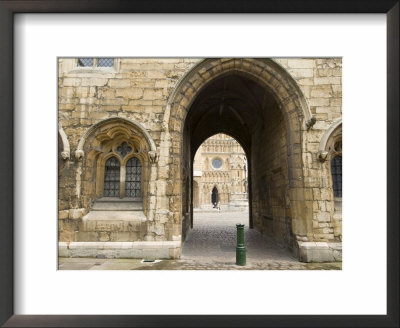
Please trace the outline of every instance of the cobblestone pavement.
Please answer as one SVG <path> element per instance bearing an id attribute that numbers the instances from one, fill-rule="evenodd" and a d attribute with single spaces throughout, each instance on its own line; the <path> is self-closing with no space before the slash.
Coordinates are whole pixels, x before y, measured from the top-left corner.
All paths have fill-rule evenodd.
<path id="1" fill-rule="evenodd" d="M 262 235 L 254 229 L 249 229 L 248 221 L 248 212 L 220 212 L 216 210 L 207 212 L 194 212 L 194 227 L 189 233 L 184 244 L 181 259 L 177 260 L 164 260 L 153 262 L 144 262 L 139 259 L 104 259 L 82 258 L 59 258 L 59 270 L 341 270 L 341 263 L 302 263 L 292 256 L 290 251 L 276 244 L 272 239 Z M 239 266 L 235 265 L 236 247 L 236 223 L 245 223 L 245 240 L 247 252 L 246 261 L 246 266 Z"/>

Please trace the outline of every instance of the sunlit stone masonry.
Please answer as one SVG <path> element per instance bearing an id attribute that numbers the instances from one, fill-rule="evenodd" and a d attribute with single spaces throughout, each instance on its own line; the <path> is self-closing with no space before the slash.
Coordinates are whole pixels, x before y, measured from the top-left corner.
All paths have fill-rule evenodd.
<path id="1" fill-rule="evenodd" d="M 58 62 L 58 173 L 59 177 L 58 206 L 59 256 L 68 257 L 125 258 L 180 258 L 184 237 L 193 225 L 193 210 L 200 205 L 195 155 L 204 140 L 222 133 L 242 147 L 242 166 L 237 179 L 227 179 L 222 197 L 230 193 L 246 194 L 251 228 L 271 237 L 279 244 L 290 249 L 299 261 L 310 262 L 342 261 L 342 62 L 340 58 L 256 58 L 60 58 Z M 212 197 L 212 189 L 207 191 L 207 197 Z"/>
<path id="2" fill-rule="evenodd" d="M 195 154 L 193 166 L 193 208 L 201 210 L 209 210 L 215 208 L 225 211 L 243 211 L 248 209 L 248 195 L 247 190 L 248 186 L 247 175 L 247 161 L 244 151 L 238 142 L 233 138 L 225 134 L 219 133 L 205 140 Z"/>

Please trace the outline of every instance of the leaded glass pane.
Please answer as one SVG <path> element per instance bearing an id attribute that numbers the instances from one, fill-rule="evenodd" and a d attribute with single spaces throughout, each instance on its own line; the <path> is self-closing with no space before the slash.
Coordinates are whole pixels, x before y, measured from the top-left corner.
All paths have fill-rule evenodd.
<path id="1" fill-rule="evenodd" d="M 136 158 L 133 158 L 129 159 L 126 165 L 126 177 L 125 196 L 128 197 L 141 197 L 141 165 L 140 161 Z"/>
<path id="2" fill-rule="evenodd" d="M 98 58 L 98 65 L 96 66 L 101 67 L 113 67 L 114 65 L 114 59 L 112 58 Z"/>
<path id="3" fill-rule="evenodd" d="M 93 67 L 94 62 L 94 58 L 78 58 L 77 65 L 79 67 Z"/>
<path id="4" fill-rule="evenodd" d="M 120 193 L 120 164 L 119 160 L 115 157 L 110 157 L 106 162 L 105 166 L 104 187 L 104 197 L 119 197 Z"/>
<path id="5" fill-rule="evenodd" d="M 341 156 L 337 156 L 331 160 L 331 167 L 332 179 L 333 185 L 334 197 L 342 197 L 342 158 Z"/>

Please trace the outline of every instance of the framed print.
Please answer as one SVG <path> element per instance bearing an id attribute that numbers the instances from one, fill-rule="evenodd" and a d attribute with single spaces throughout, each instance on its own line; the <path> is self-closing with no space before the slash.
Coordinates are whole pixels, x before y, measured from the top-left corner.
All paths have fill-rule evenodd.
<path id="1" fill-rule="evenodd" d="M 334 325 L 355 326 L 398 326 L 398 202 L 398 90 L 398 1 L 370 2 L 367 8 L 357 1 L 339 5 L 334 1 L 303 4 L 293 1 L 275 3 L 245 2 L 220 3 L 212 9 L 207 4 L 188 6 L 180 3 L 98 2 L 94 3 L 1 1 L 2 47 L 2 86 L 2 160 L 1 281 L 1 323 L 5 326 L 121 326 L 172 325 L 321 326 Z M 245 263 L 240 242 L 240 226 L 234 226 L 239 207 L 247 213 L 244 236 L 250 236 L 246 224 L 281 244 L 296 261 L 263 268 L 250 252 Z M 232 236 L 238 232 L 238 245 L 223 242 L 216 249 L 204 244 L 209 260 L 196 267 L 192 258 L 202 250 L 197 244 L 189 245 L 197 218 L 204 212 L 203 222 L 216 225 L 226 211 L 231 216 Z M 328 268 L 335 259 L 340 270 L 297 270 L 303 268 Z M 204 230 L 199 237 L 221 234 L 216 229 Z M 217 261 L 228 254 L 232 264 Z M 208 15 L 213 12 L 238 13 L 233 15 Z M 126 258 L 131 256 L 138 266 L 132 266 Z M 343 211 L 342 205 L 342 155 L 343 159 Z M 267 247 L 270 257 L 276 250 Z M 344 145 L 342 149 L 342 112 Z M 185 262 L 187 270 L 178 268 Z"/>

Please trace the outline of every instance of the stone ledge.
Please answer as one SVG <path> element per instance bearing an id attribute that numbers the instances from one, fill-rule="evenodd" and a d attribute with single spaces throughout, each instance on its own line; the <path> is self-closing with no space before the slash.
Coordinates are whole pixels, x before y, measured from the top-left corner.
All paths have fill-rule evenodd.
<path id="1" fill-rule="evenodd" d="M 297 241 L 299 250 L 299 260 L 303 262 L 338 262 L 342 262 L 342 242 L 331 242 L 333 243 L 325 242 L 307 242 Z"/>
<path id="2" fill-rule="evenodd" d="M 142 222 L 146 222 L 146 217 L 142 211 L 109 211 L 98 210 L 90 212 L 82 218 L 82 222 L 99 221 L 123 221 Z"/>
<path id="3" fill-rule="evenodd" d="M 59 242 L 59 257 L 80 257 L 103 258 L 143 258 L 166 259 L 175 259 L 180 257 L 181 251 L 181 241 L 154 241 L 142 242 L 136 241 L 138 242 Z"/>
<path id="4" fill-rule="evenodd" d="M 61 220 L 65 220 L 69 219 L 76 220 L 81 219 L 87 212 L 88 211 L 84 208 L 76 208 L 78 209 L 60 210 L 58 213 L 58 219 Z"/>

